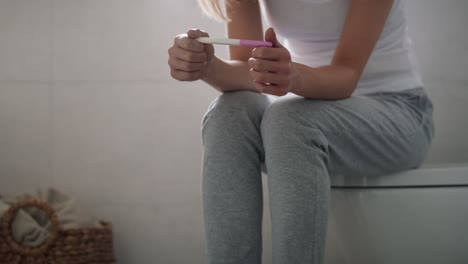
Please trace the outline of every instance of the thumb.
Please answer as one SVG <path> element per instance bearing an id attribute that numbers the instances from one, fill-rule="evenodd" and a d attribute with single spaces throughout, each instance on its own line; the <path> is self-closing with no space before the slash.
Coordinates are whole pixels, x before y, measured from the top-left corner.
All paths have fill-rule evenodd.
<path id="1" fill-rule="evenodd" d="M 199 37 L 209 37 L 209 34 L 206 32 L 202 30 L 195 28 L 187 31 L 187 36 L 192 39 L 195 39 Z"/>
<path id="2" fill-rule="evenodd" d="M 203 30 L 195 28 L 193 29 L 189 29 L 191 30 L 187 31 L 187 36 L 192 39 L 196 39 L 200 37 L 209 37 L 209 34 Z M 209 61 L 214 55 L 214 48 L 212 44 L 202 44 L 204 45 L 204 49 L 207 53 Z"/>
<path id="3" fill-rule="evenodd" d="M 270 27 L 265 32 L 265 41 L 273 42 L 272 43 L 274 48 L 275 47 L 283 47 L 283 46 L 277 39 L 276 33 L 275 33 L 274 29 Z"/>

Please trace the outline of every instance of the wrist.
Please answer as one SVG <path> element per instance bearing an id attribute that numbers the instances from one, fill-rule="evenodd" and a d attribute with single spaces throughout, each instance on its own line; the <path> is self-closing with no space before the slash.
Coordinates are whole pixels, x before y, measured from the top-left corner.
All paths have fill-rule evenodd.
<path id="1" fill-rule="evenodd" d="M 213 56 L 210 61 L 207 62 L 207 66 L 206 67 L 205 72 L 202 77 L 201 80 L 206 82 L 209 83 L 209 82 L 215 74 L 215 70 L 218 66 L 220 61 L 219 57 Z"/>
<path id="2" fill-rule="evenodd" d="M 294 94 L 301 95 L 302 94 L 303 84 L 303 76 L 307 76 L 307 74 L 311 74 L 306 72 L 308 67 L 302 64 L 291 62 L 290 71 L 291 69 L 290 84 L 289 91 Z"/>

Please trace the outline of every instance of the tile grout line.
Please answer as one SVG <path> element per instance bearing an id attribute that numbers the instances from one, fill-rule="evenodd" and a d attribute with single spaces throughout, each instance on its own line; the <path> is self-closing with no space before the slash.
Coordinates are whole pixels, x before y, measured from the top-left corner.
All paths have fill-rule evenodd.
<path id="1" fill-rule="evenodd" d="M 50 72 L 48 79 L 44 80 L 7 80 L 9 79 L 0 80 L 0 82 L 5 83 L 31 83 L 35 84 L 40 83 L 47 84 L 56 83 L 71 83 L 69 84 L 78 83 L 78 84 L 85 83 L 137 83 L 158 84 L 170 82 L 174 82 L 175 81 L 170 79 L 164 80 L 83 80 L 56 80 L 52 79 L 54 74 Z M 51 61 L 50 70 L 51 71 L 53 71 L 54 66 L 51 64 L 53 64 Z"/>
<path id="2" fill-rule="evenodd" d="M 54 76 L 54 47 L 55 47 L 54 43 L 55 31 L 54 27 L 55 19 L 55 15 L 54 0 L 50 0 L 49 4 L 50 8 L 50 47 L 51 51 L 50 56 L 51 56 L 50 60 L 49 85 L 49 104 L 50 126 L 50 137 L 49 160 L 49 184 L 53 186 L 55 181 L 54 168 L 54 148 L 55 146 L 54 141 L 55 129 L 54 96 L 55 89 Z"/>

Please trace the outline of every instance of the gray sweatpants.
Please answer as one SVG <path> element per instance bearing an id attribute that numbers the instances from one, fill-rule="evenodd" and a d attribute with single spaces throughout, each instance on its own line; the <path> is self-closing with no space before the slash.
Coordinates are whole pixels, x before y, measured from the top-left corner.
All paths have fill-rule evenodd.
<path id="1" fill-rule="evenodd" d="M 429 149 L 434 132 L 432 116 L 433 106 L 422 87 L 395 93 L 377 93 L 352 97 L 341 100 L 316 100 L 299 97 L 282 97 L 272 100 L 270 96 L 246 91 L 224 93 L 211 104 L 203 119 L 202 134 L 204 149 L 202 183 L 202 195 L 208 264 L 260 264 L 262 252 L 262 226 L 263 202 L 261 164 L 266 165 L 271 215 L 273 264 L 318 264 L 323 262 L 330 191 L 330 175 L 343 174 L 349 177 L 356 175 L 381 175 L 417 167 L 421 165 Z"/>

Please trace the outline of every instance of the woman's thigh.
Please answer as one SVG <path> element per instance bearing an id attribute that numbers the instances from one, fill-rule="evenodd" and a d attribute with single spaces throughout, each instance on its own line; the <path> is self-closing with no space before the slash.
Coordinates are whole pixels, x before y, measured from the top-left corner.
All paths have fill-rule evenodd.
<path id="1" fill-rule="evenodd" d="M 423 162 L 430 147 L 433 134 L 432 104 L 422 88 L 399 93 L 384 93 L 356 96 L 341 100 L 322 100 L 306 99 L 299 97 L 287 97 L 277 99 L 266 112 L 267 118 L 272 119 L 278 118 L 287 119 L 286 126 L 302 126 L 301 130 L 295 129 L 290 131 L 304 133 L 304 138 L 312 143 L 313 139 L 307 139 L 308 131 L 314 131 L 315 136 L 318 129 L 324 137 L 327 154 L 327 167 L 330 175 L 337 174 L 371 176 L 385 174 L 419 167 Z"/>

